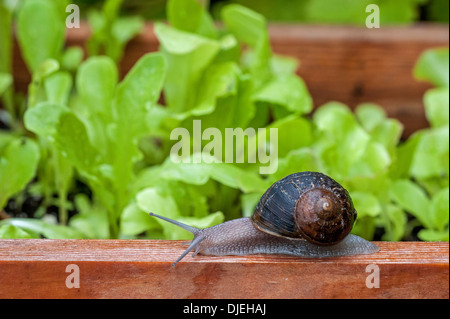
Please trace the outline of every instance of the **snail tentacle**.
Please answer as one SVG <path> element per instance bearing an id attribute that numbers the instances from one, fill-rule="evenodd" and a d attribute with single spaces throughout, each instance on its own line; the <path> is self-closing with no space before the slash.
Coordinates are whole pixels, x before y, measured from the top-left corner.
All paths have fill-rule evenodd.
<path id="1" fill-rule="evenodd" d="M 190 243 L 188 247 L 183 253 L 172 265 L 172 267 L 175 267 L 177 263 L 185 257 L 188 253 L 194 249 L 196 249 L 194 253 L 194 257 L 199 251 L 199 245 L 204 239 L 202 229 L 197 228 L 166 217 L 159 215 L 158 215 L 151 212 L 148 215 L 153 216 L 166 221 L 182 228 L 188 231 L 194 235 L 194 238 Z"/>

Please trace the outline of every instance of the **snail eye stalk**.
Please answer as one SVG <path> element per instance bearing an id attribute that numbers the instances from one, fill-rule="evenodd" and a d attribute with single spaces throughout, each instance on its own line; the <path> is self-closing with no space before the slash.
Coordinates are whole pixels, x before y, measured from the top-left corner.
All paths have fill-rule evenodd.
<path id="1" fill-rule="evenodd" d="M 150 211 L 149 215 L 163 220 L 173 224 L 179 227 L 188 231 L 194 235 L 194 238 L 188 247 L 182 254 L 172 265 L 172 267 L 175 267 L 177 263 L 185 257 L 188 253 L 194 249 L 197 251 L 193 254 L 195 255 L 198 251 L 198 245 L 202 242 L 204 238 L 201 234 L 201 229 L 185 224 L 169 218 L 155 214 L 151 212 Z"/>

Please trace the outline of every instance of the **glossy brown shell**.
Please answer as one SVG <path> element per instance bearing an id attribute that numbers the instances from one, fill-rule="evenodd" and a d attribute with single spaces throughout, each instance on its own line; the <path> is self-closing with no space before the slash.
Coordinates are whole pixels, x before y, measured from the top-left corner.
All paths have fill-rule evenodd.
<path id="1" fill-rule="evenodd" d="M 252 216 L 252 220 L 255 226 L 264 232 L 288 238 L 304 238 L 313 243 L 321 245 L 330 245 L 338 243 L 350 233 L 357 215 L 349 194 L 341 185 L 328 176 L 317 172 L 301 172 L 292 174 L 274 183 L 263 195 Z"/>

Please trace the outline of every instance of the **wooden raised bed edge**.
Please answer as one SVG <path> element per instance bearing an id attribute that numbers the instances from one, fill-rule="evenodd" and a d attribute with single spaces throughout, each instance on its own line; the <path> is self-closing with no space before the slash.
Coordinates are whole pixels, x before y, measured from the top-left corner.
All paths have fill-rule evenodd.
<path id="1" fill-rule="evenodd" d="M 38 239 L 2 239 L 0 243 L 0 298 L 226 298 L 276 298 L 285 299 L 308 298 L 449 298 L 449 242 L 375 242 L 381 248 L 377 254 L 335 258 L 309 259 L 277 255 L 232 256 L 218 257 L 189 255 L 173 269 L 170 264 L 185 250 L 180 241 L 146 240 L 60 240 Z M 374 268 L 379 270 L 379 288 L 367 288 L 366 281 L 373 283 Z M 66 287 L 76 282 L 73 278 L 77 270 L 79 275 L 79 287 Z"/>
<path id="2" fill-rule="evenodd" d="M 382 27 L 378 29 L 369 29 L 362 27 L 343 26 L 287 25 L 271 24 L 269 29 L 273 51 L 279 54 L 287 55 L 299 60 L 301 64 L 298 73 L 305 81 L 317 107 L 329 101 L 339 101 L 353 108 L 364 102 L 378 103 L 387 111 L 388 115 L 401 121 L 405 127 L 403 135 L 408 136 L 415 131 L 428 126 L 425 116 L 422 99 L 425 91 L 432 86 L 427 83 L 419 82 L 412 77 L 412 70 L 419 56 L 425 49 L 449 45 L 449 33 L 448 24 L 419 24 L 403 27 Z M 153 31 L 153 24 L 147 22 L 143 32 L 128 44 L 120 66 L 120 72 L 122 76 L 128 71 L 143 54 L 157 50 L 159 43 Z M 30 76 L 22 59 L 16 41 L 13 54 L 13 65 L 15 86 L 20 91 L 25 92 L 30 81 Z M 67 29 L 67 46 L 78 45 L 84 47 L 90 32 L 87 23 L 82 23 L 81 29 Z"/>

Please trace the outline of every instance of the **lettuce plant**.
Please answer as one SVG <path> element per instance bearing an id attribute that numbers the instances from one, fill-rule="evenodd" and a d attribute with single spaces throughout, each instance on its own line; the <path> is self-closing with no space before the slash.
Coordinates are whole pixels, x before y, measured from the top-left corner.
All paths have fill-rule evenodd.
<path id="1" fill-rule="evenodd" d="M 29 189 L 46 198 L 35 218 L 10 218 L 0 221 L 0 237 L 97 238 L 158 238 L 175 239 L 190 238 L 186 232 L 148 217 L 146 212 L 153 211 L 198 227 L 208 227 L 226 220 L 250 215 L 263 192 L 275 181 L 293 172 L 309 170 L 320 171 L 333 177 L 349 190 L 359 214 L 354 232 L 368 239 L 398 240 L 407 239 L 419 228 L 418 237 L 424 240 L 448 240 L 448 108 L 448 72 L 443 72 L 442 65 L 448 65 L 448 49 L 426 51 L 413 71 L 418 79 L 430 81 L 437 86 L 424 95 L 424 106 L 431 127 L 417 132 L 405 141 L 401 141 L 402 125 L 397 120 L 388 118 L 382 108 L 370 103 L 359 105 L 353 112 L 348 106 L 332 101 L 313 110 L 313 101 L 303 80 L 296 75 L 297 61 L 274 53 L 270 45 L 266 19 L 259 14 L 240 5 L 227 5 L 221 11 L 222 26 L 215 25 L 209 13 L 196 0 L 169 0 L 167 6 L 168 23 L 156 22 L 154 31 L 160 43 L 159 52 L 143 55 L 122 80 L 116 64 L 122 55 L 124 42 L 108 39 L 114 35 L 125 41 L 139 29 L 140 19 L 119 20 L 118 9 L 121 1 L 108 0 L 101 11 L 89 15 L 95 32 L 88 45 L 90 56 L 82 62 L 77 48 L 63 48 L 64 27 L 57 4 L 50 0 L 27 0 L 18 10 L 18 36 L 22 53 L 32 74 L 23 120 L 24 129 L 0 134 L 0 179 L 3 188 L 0 197 L 1 208 L 11 196 Z M 170 159 L 170 151 L 175 142 L 170 137 L 174 128 L 183 128 L 193 136 L 194 120 L 201 120 L 203 127 L 214 127 L 223 135 L 227 128 L 276 128 L 278 132 L 278 171 L 269 175 L 259 174 L 260 163 L 221 163 L 211 154 L 194 153 L 189 163 L 176 163 Z M 47 18 L 38 29 L 46 35 L 38 44 L 30 37 L 34 31 L 25 18 L 32 11 L 39 11 L 38 15 Z M 268 136 L 255 134 L 232 146 L 233 155 L 248 159 L 247 145 L 254 140 L 269 142 Z M 45 209 L 50 205 L 57 205 L 59 225 L 46 219 Z M 6 92 L 12 80 L 0 73 L 0 92 Z M 78 180 L 89 187 L 89 194 L 76 192 L 74 185 Z M 24 161 L 13 161 L 21 153 Z M 224 153 L 231 145 L 222 145 Z M 210 141 L 201 141 L 203 147 Z"/>

